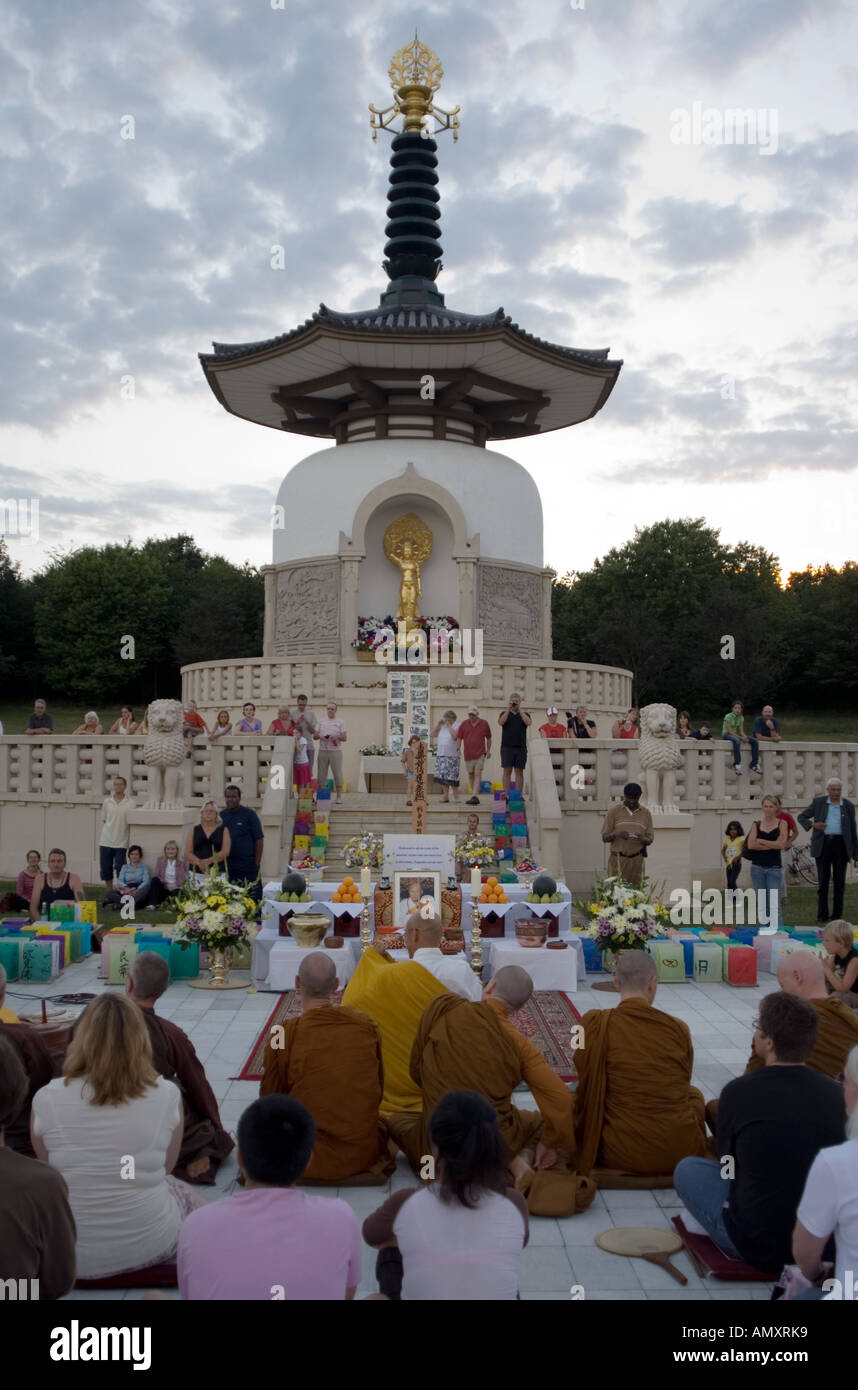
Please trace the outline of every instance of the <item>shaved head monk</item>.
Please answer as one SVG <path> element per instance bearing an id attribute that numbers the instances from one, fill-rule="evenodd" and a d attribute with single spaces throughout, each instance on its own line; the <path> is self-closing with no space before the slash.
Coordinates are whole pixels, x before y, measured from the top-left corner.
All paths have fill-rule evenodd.
<path id="1" fill-rule="evenodd" d="M 126 994 L 140 1007 L 149 1033 L 155 1070 L 166 1079 L 174 1082 L 183 1096 L 184 1126 L 180 1153 L 173 1172 L 176 1177 L 194 1183 L 212 1185 L 221 1162 L 234 1149 L 234 1141 L 222 1127 L 216 1099 L 192 1044 L 181 1028 L 154 1013 L 155 1002 L 168 988 L 170 973 L 166 960 L 154 951 L 142 951 L 133 960 L 126 976 Z"/>
<path id="2" fill-rule="evenodd" d="M 405 945 L 411 959 L 417 961 L 451 991 L 476 1002 L 482 997 L 482 985 L 470 966 L 463 952 L 452 955 L 445 955 L 440 948 L 443 937 L 443 926 L 441 918 L 429 907 L 410 914 L 404 930 Z"/>
<path id="3" fill-rule="evenodd" d="M 847 1056 L 853 1047 L 858 1045 L 858 1014 L 836 995 L 827 995 L 823 961 L 810 950 L 796 950 L 781 958 L 777 972 L 778 985 L 785 993 L 809 1000 L 817 1012 L 819 1025 L 815 1043 L 806 1065 L 833 1078 L 843 1072 Z M 754 1050 L 745 1072 L 755 1071 L 765 1064 Z"/>
<path id="4" fill-rule="evenodd" d="M 654 958 L 640 949 L 620 953 L 615 978 L 622 998 L 616 1008 L 589 1011 L 583 1018 L 584 1042 L 574 1055 L 580 1081 L 574 1098 L 580 1172 L 591 1174 L 601 1186 L 631 1187 L 672 1186 L 672 1170 L 682 1157 L 707 1155 L 703 1095 L 691 1082 L 693 1051 L 688 1025 L 652 1007 L 657 988 L 657 968 Z"/>
<path id="5" fill-rule="evenodd" d="M 302 1016 L 272 1027 L 265 1049 L 260 1095 L 286 1094 L 308 1108 L 316 1123 L 316 1139 L 312 1157 L 301 1180 L 310 1183 L 357 1186 L 383 1184 L 396 1166 L 388 1147 L 386 1127 L 378 1116 L 383 1094 L 383 1072 L 380 1030 L 371 1017 L 353 1007 L 336 1007 L 334 997 L 338 984 L 335 965 L 327 950 L 304 955 L 295 981 L 302 1005 Z"/>
<path id="6" fill-rule="evenodd" d="M 534 1211 L 528 1189 L 543 1171 L 558 1168 L 568 1178 L 567 1211 L 584 1209 L 595 1191 L 586 1183 L 576 1205 L 577 1184 L 574 1174 L 575 1137 L 570 1092 L 535 1046 L 516 1029 L 509 1016 L 528 1002 L 534 988 L 530 975 L 518 966 L 502 968 L 483 990 L 481 1002 L 470 1002 L 449 994 L 434 999 L 424 1011 L 411 1053 L 410 1074 L 422 1097 L 422 1113 L 389 1116 L 389 1130 L 417 1171 L 427 1150 L 427 1122 L 434 1108 L 447 1092 L 471 1089 L 493 1104 L 510 1158 L 525 1158 L 517 1173 L 530 1179 L 519 1183 Z M 537 1101 L 538 1110 L 519 1110 L 512 1102 L 512 1092 L 523 1080 Z M 558 1165 L 558 1150 L 564 1153 Z"/>
<path id="7" fill-rule="evenodd" d="M 394 962 L 379 943 L 363 952 L 343 995 L 343 1004 L 361 1010 L 373 1019 L 381 1031 L 384 1089 L 380 1110 L 383 1115 L 402 1112 L 421 1112 L 423 1096 L 409 1073 L 411 1050 L 424 1009 L 433 998 L 450 992 L 436 973 L 440 968 L 435 960 L 415 959 L 425 937 L 421 926 L 410 937 L 413 958 L 406 962 Z M 427 922 L 429 939 L 433 939 L 431 923 Z"/>

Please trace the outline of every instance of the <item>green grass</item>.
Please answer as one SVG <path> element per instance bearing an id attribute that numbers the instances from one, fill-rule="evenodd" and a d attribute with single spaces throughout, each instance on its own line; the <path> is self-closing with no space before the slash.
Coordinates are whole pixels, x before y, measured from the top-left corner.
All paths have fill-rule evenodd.
<path id="1" fill-rule="evenodd" d="M 817 891 L 815 887 L 805 884 L 797 885 L 789 884 L 787 888 L 788 898 L 784 913 L 784 920 L 788 926 L 816 926 L 817 906 Z M 844 918 L 854 925 L 858 923 L 858 885 L 847 884 L 844 891 Z M 829 904 L 831 901 L 831 888 L 829 888 Z"/>
<path id="2" fill-rule="evenodd" d="M 793 710 L 778 707 L 776 711 L 785 740 L 799 742 L 858 743 L 858 717 L 849 712 Z M 55 733 L 70 733 L 83 722 L 86 709 L 83 705 L 49 702 L 48 709 L 53 719 Z M 23 732 L 32 709 L 32 702 L 0 702 L 0 718 L 7 736 Z M 119 715 L 119 704 L 97 708 L 103 727 L 108 729 Z M 714 735 L 720 733 L 725 708 L 709 714 L 708 719 Z M 705 712 L 692 711 L 696 726 L 707 717 Z M 751 730 L 754 715 L 750 711 L 746 721 L 746 729 Z M 138 719 L 142 718 L 144 710 L 142 705 L 134 710 Z"/>
<path id="3" fill-rule="evenodd" d="M 100 905 L 104 890 L 103 883 L 84 884 L 85 898 L 99 902 L 98 915 L 99 925 L 114 927 L 132 925 L 127 918 L 123 918 L 119 909 L 102 908 Z M 151 911 L 142 908 L 134 919 L 135 925 L 147 926 L 159 924 L 173 924 L 176 920 L 175 908 L 166 905 Z M 0 898 L 8 891 L 15 891 L 15 880 L 0 880 Z"/>

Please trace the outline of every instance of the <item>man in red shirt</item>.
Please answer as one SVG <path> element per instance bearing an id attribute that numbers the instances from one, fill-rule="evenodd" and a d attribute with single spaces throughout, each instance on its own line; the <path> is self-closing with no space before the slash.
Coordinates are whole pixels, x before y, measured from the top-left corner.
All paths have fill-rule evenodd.
<path id="1" fill-rule="evenodd" d="M 482 770 L 485 760 L 491 753 L 491 728 L 487 721 L 481 718 L 477 707 L 471 707 L 468 711 L 468 716 L 459 726 L 457 737 L 461 750 L 472 794 L 466 804 L 479 805 L 479 792 Z"/>
<path id="2" fill-rule="evenodd" d="M 791 814 L 785 811 L 779 811 L 776 819 L 784 821 L 787 825 L 788 831 L 787 850 L 791 847 L 797 838 L 799 831 L 798 824 Z M 786 872 L 782 873 L 781 896 L 781 901 L 783 905 L 787 902 L 787 893 Z"/>
<path id="3" fill-rule="evenodd" d="M 206 725 L 203 718 L 198 714 L 196 700 L 190 699 L 183 712 L 183 732 L 186 743 L 188 757 L 192 756 L 195 736 L 206 732 Z"/>
<path id="4" fill-rule="evenodd" d="M 539 727 L 539 732 L 541 736 L 548 739 L 553 738 L 565 738 L 567 734 L 567 730 L 565 724 L 559 722 L 558 718 L 559 712 L 557 707 L 549 707 L 547 710 L 548 721 Z"/>

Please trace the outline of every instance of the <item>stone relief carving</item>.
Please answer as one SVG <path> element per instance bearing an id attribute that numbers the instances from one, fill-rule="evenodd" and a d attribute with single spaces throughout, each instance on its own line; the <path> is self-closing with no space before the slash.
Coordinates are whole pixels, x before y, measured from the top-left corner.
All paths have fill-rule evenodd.
<path id="1" fill-rule="evenodd" d="M 497 657 L 541 656 L 543 611 L 541 575 L 505 566 L 480 562 L 478 569 L 478 616 L 476 625 L 483 629 L 485 654 Z"/>
<path id="2" fill-rule="evenodd" d="M 337 560 L 293 566 L 277 573 L 274 655 L 290 659 L 299 655 L 337 654 L 339 646 L 340 566 Z"/>

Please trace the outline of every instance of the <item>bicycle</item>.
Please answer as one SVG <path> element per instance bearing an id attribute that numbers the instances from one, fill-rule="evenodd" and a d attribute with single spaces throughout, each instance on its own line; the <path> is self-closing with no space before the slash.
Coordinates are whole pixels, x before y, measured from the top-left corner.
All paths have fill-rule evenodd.
<path id="1" fill-rule="evenodd" d="M 788 873 L 814 886 L 818 885 L 817 868 L 817 862 L 812 856 L 809 844 L 805 844 L 801 846 L 795 845 L 788 852 L 786 867 Z"/>

